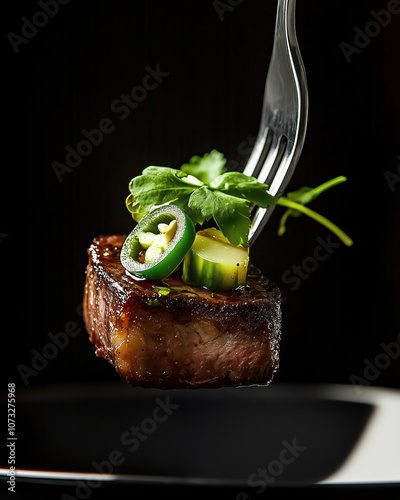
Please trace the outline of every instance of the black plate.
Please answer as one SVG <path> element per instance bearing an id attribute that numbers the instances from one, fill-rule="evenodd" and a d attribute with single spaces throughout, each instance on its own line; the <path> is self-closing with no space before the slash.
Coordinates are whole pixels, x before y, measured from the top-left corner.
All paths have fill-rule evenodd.
<path id="1" fill-rule="evenodd" d="M 137 484 L 217 485 L 250 488 L 257 494 L 272 486 L 314 485 L 341 481 L 338 474 L 365 437 L 376 412 L 382 410 L 382 394 L 392 402 L 400 400 L 397 391 L 363 388 L 363 397 L 358 396 L 352 386 L 310 386 L 275 383 L 268 387 L 253 387 L 225 389 L 168 391 L 133 388 L 123 382 L 108 385 L 101 384 L 54 387 L 36 387 L 18 391 L 17 448 L 18 465 L 17 480 L 57 482 L 81 481 L 81 485 L 95 489 L 104 484 Z M 375 478 L 368 476 L 367 482 L 380 483 L 379 464 L 375 469 Z M 2 457 L 3 477 L 7 470 L 7 457 Z M 390 439 L 398 439 L 398 432 L 393 429 Z M 378 456 L 373 459 L 380 463 L 382 459 Z"/>

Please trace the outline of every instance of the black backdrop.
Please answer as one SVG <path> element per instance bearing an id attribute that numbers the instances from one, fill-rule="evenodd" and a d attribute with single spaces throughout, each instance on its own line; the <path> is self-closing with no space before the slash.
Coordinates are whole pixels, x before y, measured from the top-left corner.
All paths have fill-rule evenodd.
<path id="1" fill-rule="evenodd" d="M 17 366 L 32 367 L 33 349 L 40 353 L 49 340 L 48 334 L 81 329 L 46 367 L 27 377 L 29 385 L 117 379 L 116 373 L 104 360 L 96 358 L 84 328 L 80 308 L 83 292 L 88 246 L 97 234 L 128 233 L 134 226 L 125 206 L 129 180 L 149 164 L 178 167 L 196 153 L 202 155 L 215 147 L 226 155 L 231 168 L 243 169 L 259 126 L 263 91 L 273 40 L 276 2 L 256 0 L 216 3 L 211 0 L 71 1 L 63 5 L 47 19 L 38 15 L 39 3 L 24 1 L 7 4 L 7 15 L 2 19 L 4 59 L 2 102 L 3 144 L 0 251 L 2 266 L 4 337 L 8 341 L 2 363 L 3 379 L 25 386 Z M 308 78 L 310 98 L 309 123 L 303 154 L 289 186 L 292 191 L 304 185 L 314 186 L 341 174 L 349 179 L 314 202 L 314 208 L 333 220 L 354 239 L 355 245 L 348 249 L 318 224 L 304 218 L 289 221 L 287 235 L 278 238 L 279 207 L 252 250 L 252 259 L 284 292 L 281 362 L 276 381 L 351 383 L 354 374 L 375 385 L 400 387 L 400 357 L 386 362 L 380 354 L 400 335 L 399 211 L 400 115 L 400 14 L 381 12 L 397 8 L 396 3 L 384 0 L 323 2 L 315 0 L 297 1 L 297 31 Z M 113 127 L 92 149 L 77 165 L 56 176 L 53 162 L 66 163 L 66 146 L 76 150 L 88 130 L 98 129 L 100 122 Z M 136 108 L 122 112 L 121 99 L 139 85 L 147 88 L 135 90 Z M 328 259 L 319 262 L 314 254 L 320 242 L 333 242 Z M 41 27 L 23 27 L 23 16 Z M 365 377 L 365 367 L 381 365 L 368 373 L 372 381 Z M 156 72 L 158 80 L 146 76 Z M 293 279 L 297 271 L 304 278 Z"/>

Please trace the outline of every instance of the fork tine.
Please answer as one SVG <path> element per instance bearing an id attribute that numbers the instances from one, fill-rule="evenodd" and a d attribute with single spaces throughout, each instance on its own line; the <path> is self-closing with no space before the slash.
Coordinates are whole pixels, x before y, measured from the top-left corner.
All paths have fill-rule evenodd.
<path id="1" fill-rule="evenodd" d="M 265 127 L 262 131 L 262 133 L 258 136 L 255 144 L 252 151 L 244 170 L 243 171 L 244 175 L 251 176 L 256 176 L 260 168 L 260 162 L 264 151 L 266 147 L 269 132 L 269 128 Z"/>
<path id="2" fill-rule="evenodd" d="M 268 193 L 279 198 L 282 195 L 295 169 L 296 165 L 293 161 L 294 151 L 294 140 L 285 143 L 285 148 L 281 154 L 279 159 L 276 163 L 276 171 L 269 174 L 269 175 L 266 179 L 268 185 L 272 175 L 273 179 L 270 186 L 269 185 Z M 276 205 L 271 205 L 265 208 L 259 207 L 255 212 L 252 221 L 252 226 L 249 235 L 249 245 L 253 243 L 260 233 L 269 219 Z M 262 170 L 259 177 L 265 173 Z M 282 143 L 282 136 L 278 142 Z"/>
<path id="3" fill-rule="evenodd" d="M 292 141 L 286 144 L 280 158 L 277 163 L 277 167 L 276 171 L 269 175 L 269 177 L 274 174 L 273 180 L 268 190 L 268 193 L 278 197 L 282 195 L 295 169 L 296 165 L 293 161 L 294 151 L 294 142 Z M 252 226 L 249 235 L 249 245 L 252 244 L 262 230 L 269 219 L 276 205 L 271 205 L 265 208 L 259 207 L 254 214 L 252 221 Z M 260 176 L 266 173 L 261 171 Z M 279 141 L 281 144 L 282 140 L 282 136 Z M 267 176 L 266 181 L 270 182 Z"/>
<path id="4" fill-rule="evenodd" d="M 274 196 L 280 197 L 284 193 L 285 189 L 291 178 L 296 166 L 297 162 L 293 161 L 295 151 L 294 150 L 295 145 L 293 140 L 290 140 L 287 145 L 273 179 L 269 184 L 268 192 Z"/>
<path id="5" fill-rule="evenodd" d="M 250 247 L 262 230 L 269 219 L 276 205 L 270 205 L 266 208 L 259 207 L 254 214 L 252 220 L 252 224 L 249 235 L 249 245 Z"/>
<path id="6" fill-rule="evenodd" d="M 269 184 L 275 172 L 277 165 L 279 165 L 279 160 L 282 154 L 282 136 L 278 136 L 274 133 L 272 140 L 272 142 L 259 174 L 257 179 L 259 182 Z"/>
<path id="7" fill-rule="evenodd" d="M 284 151 L 284 143 L 286 140 L 286 136 L 277 137 L 268 126 L 263 132 L 263 133 L 257 140 L 251 155 L 243 172 L 246 175 L 256 177 L 259 182 L 268 184 L 269 185 L 279 164 L 279 161 Z"/>

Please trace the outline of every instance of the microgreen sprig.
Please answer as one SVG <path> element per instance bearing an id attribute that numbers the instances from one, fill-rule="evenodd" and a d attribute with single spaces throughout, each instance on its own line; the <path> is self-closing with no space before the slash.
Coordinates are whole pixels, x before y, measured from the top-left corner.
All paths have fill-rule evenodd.
<path id="1" fill-rule="evenodd" d="M 304 206 L 305 205 L 316 198 L 325 191 L 341 183 L 345 182 L 347 178 L 343 176 L 339 176 L 314 188 L 304 187 L 296 191 L 289 193 L 285 196 L 280 197 L 277 202 L 277 205 L 286 207 L 287 209 L 281 218 L 278 231 L 278 235 L 281 236 L 286 232 L 286 222 L 289 217 L 298 217 L 303 213 L 323 225 L 331 231 L 347 246 L 351 246 L 353 243 L 352 239 L 336 225 L 325 217 L 310 209 Z"/>

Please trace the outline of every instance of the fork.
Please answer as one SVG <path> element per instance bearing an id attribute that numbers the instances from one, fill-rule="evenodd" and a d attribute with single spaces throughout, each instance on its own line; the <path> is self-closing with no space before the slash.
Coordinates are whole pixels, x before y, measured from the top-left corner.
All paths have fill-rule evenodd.
<path id="1" fill-rule="evenodd" d="M 308 93 L 306 75 L 297 40 L 295 25 L 295 0 L 278 0 L 275 29 L 274 44 L 266 81 L 260 127 L 252 153 L 243 171 L 245 175 L 257 177 L 258 181 L 269 186 L 268 193 L 278 198 L 283 194 L 289 181 L 293 174 L 302 150 L 307 126 L 308 106 Z M 252 223 L 249 233 L 249 245 L 253 244 L 271 215 L 275 205 L 270 205 L 266 208 L 258 208 L 252 217 Z"/>

